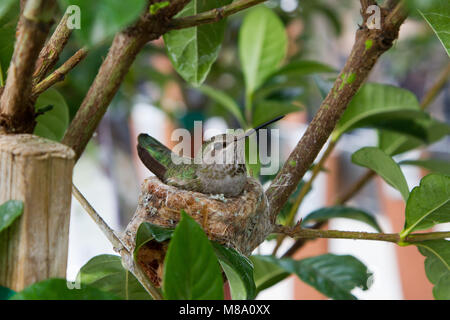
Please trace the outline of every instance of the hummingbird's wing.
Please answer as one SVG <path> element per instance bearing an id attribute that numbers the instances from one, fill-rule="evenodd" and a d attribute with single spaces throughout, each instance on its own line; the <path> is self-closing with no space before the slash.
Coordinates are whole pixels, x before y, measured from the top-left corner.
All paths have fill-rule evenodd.
<path id="1" fill-rule="evenodd" d="M 140 134 L 138 137 L 138 142 L 137 149 L 139 157 L 145 166 L 152 172 L 161 180 L 164 181 L 164 176 L 168 168 L 171 163 L 172 151 L 165 146 L 154 138 L 146 134 Z"/>

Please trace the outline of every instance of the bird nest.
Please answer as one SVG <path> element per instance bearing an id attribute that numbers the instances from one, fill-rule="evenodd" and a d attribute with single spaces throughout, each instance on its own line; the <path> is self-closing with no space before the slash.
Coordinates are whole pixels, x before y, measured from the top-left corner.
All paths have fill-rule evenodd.
<path id="1" fill-rule="evenodd" d="M 265 239 L 272 229 L 269 217 L 268 203 L 261 184 L 255 179 L 249 177 L 243 191 L 240 196 L 227 198 L 222 195 L 209 195 L 180 189 L 165 184 L 154 176 L 145 180 L 141 188 L 138 206 L 134 215 L 127 227 L 124 234 L 124 239 L 128 246 L 134 250 L 136 233 L 141 223 L 148 222 L 166 228 L 174 228 L 181 217 L 181 210 L 183 210 L 201 225 L 209 239 L 235 249 L 243 254 L 248 255 Z M 156 286 L 160 286 L 162 277 L 163 264 L 168 242 L 162 242 L 150 241 L 138 250 L 137 257 L 138 263 Z"/>

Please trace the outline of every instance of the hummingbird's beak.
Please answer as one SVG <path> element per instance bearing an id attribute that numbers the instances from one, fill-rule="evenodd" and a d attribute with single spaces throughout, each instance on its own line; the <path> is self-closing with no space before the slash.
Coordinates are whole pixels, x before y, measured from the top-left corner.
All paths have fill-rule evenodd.
<path id="1" fill-rule="evenodd" d="M 285 114 L 281 116 L 277 117 L 260 125 L 255 128 L 253 128 L 248 131 L 243 135 L 236 140 L 239 140 L 244 139 L 250 136 L 259 130 L 273 123 L 278 121 L 283 118 L 284 118 Z"/>

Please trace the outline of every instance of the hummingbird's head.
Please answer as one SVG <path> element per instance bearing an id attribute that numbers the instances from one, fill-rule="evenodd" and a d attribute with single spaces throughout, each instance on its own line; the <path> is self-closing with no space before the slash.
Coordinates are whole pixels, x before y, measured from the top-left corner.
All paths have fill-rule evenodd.
<path id="1" fill-rule="evenodd" d="M 244 134 L 243 130 L 236 130 L 235 132 L 231 133 L 216 135 L 203 143 L 201 152 L 197 156 L 202 156 L 203 163 L 208 164 L 245 164 L 245 139 L 241 139 Z"/>
<path id="2" fill-rule="evenodd" d="M 245 139 L 254 133 L 263 128 L 279 120 L 285 116 L 283 115 L 273 119 L 245 132 L 241 129 L 235 130 L 231 132 L 214 136 L 203 143 L 201 151 L 197 154 L 196 159 L 201 158 L 202 163 L 207 164 L 245 164 Z"/>

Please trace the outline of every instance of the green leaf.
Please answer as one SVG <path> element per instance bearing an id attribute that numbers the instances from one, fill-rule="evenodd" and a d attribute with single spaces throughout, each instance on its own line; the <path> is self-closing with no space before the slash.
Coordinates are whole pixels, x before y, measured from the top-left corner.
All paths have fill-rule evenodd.
<path id="1" fill-rule="evenodd" d="M 439 39 L 444 47 L 448 55 L 450 56 L 450 2 L 447 0 L 443 0 L 437 1 L 435 0 L 431 8 L 425 9 L 422 11 L 418 10 L 436 34 Z"/>
<path id="2" fill-rule="evenodd" d="M 211 66 L 217 58 L 224 36 L 226 22 L 226 18 L 213 24 L 207 24 L 179 30 L 174 30 L 169 32 L 164 35 L 164 40 L 168 53 L 168 55 L 174 67 L 181 76 L 188 82 L 196 86 L 200 85 L 205 79 L 210 70 Z M 231 0 L 193 0 L 183 8 L 175 17 L 182 17 L 194 15 L 202 12 L 220 7 L 231 3 Z"/>
<path id="3" fill-rule="evenodd" d="M 404 160 L 400 162 L 399 161 L 399 165 L 409 165 L 418 166 L 426 169 L 430 171 L 435 173 L 439 173 L 447 175 L 450 175 L 450 162 L 445 160 L 433 159 L 425 159 L 421 160 Z"/>
<path id="4" fill-rule="evenodd" d="M 253 115 L 253 127 L 255 127 L 273 119 L 279 116 L 288 114 L 293 112 L 297 112 L 303 110 L 299 107 L 291 103 L 287 103 L 279 101 L 269 100 L 264 100 L 255 105 Z"/>
<path id="5" fill-rule="evenodd" d="M 282 75 L 288 75 L 303 76 L 312 74 L 323 73 L 331 73 L 336 72 L 336 69 L 326 64 L 320 62 L 307 60 L 298 60 L 290 62 L 273 73 L 270 78 Z"/>
<path id="6" fill-rule="evenodd" d="M 130 0 L 126 1 L 114 0 L 93 1 L 89 0 L 59 0 L 60 4 L 64 11 L 71 5 L 76 5 L 80 8 L 81 16 L 81 28 L 74 30 L 76 35 L 81 42 L 86 45 L 91 46 L 98 44 L 111 38 L 119 31 L 123 29 L 138 19 L 139 15 L 142 14 L 147 2 L 146 0 Z"/>
<path id="7" fill-rule="evenodd" d="M 135 247 L 134 254 L 135 258 L 139 250 L 143 245 L 152 240 L 156 240 L 158 242 L 162 242 L 167 240 L 171 238 L 175 229 L 163 228 L 154 224 L 148 222 L 144 222 L 140 224 L 140 225 L 136 234 Z"/>
<path id="8" fill-rule="evenodd" d="M 256 295 L 256 288 L 253 276 L 253 264 L 249 259 L 235 250 L 221 245 L 218 243 L 213 242 L 213 246 L 218 259 L 226 275 L 230 285 L 231 295 L 234 301 L 235 300 L 254 299 Z"/>
<path id="9" fill-rule="evenodd" d="M 0 19 L 7 14 L 10 9 L 17 1 L 15 0 L 2 0 L 2 1 L 0 4 Z"/>
<path id="10" fill-rule="evenodd" d="M 320 222 L 326 221 L 333 218 L 344 218 L 356 220 L 363 222 L 371 226 L 379 232 L 383 232 L 374 217 L 370 214 L 360 209 L 356 208 L 341 206 L 334 206 L 332 207 L 322 208 L 312 212 L 302 219 L 302 224 L 306 224 L 306 223 L 311 221 Z"/>
<path id="11" fill-rule="evenodd" d="M 197 88 L 201 91 L 201 92 L 210 98 L 214 100 L 223 107 L 235 117 L 239 122 L 242 127 L 246 129 L 247 125 L 241 110 L 236 102 L 230 96 L 223 92 L 206 85 Z"/>
<path id="12" fill-rule="evenodd" d="M 420 126 L 426 131 L 426 141 L 409 136 L 387 130 L 380 130 L 379 135 L 379 147 L 389 155 L 396 155 L 416 148 L 425 144 L 429 145 L 441 139 L 450 133 L 450 127 L 448 124 L 429 118 L 431 119 L 415 119 L 416 125 Z"/>
<path id="13" fill-rule="evenodd" d="M 164 266 L 163 292 L 166 299 L 177 300 L 220 300 L 224 298 L 223 291 L 223 284 L 220 266 L 211 244 L 204 232 L 198 223 L 182 211 L 182 217 L 175 230 L 166 255 Z"/>
<path id="14" fill-rule="evenodd" d="M 249 257 L 254 266 L 254 278 L 256 286 L 256 289 L 258 293 L 263 290 L 272 286 L 288 277 L 291 272 L 287 272 L 284 268 L 280 267 L 278 263 L 274 262 L 274 256 L 253 255 Z"/>
<path id="15" fill-rule="evenodd" d="M 404 230 L 399 234 L 403 238 L 405 237 L 411 232 L 415 230 L 421 230 L 429 228 L 440 223 L 450 222 L 450 176 L 447 176 L 435 174 L 429 174 L 421 180 L 420 185 L 416 187 L 412 190 L 406 205 L 406 220 Z"/>
<path id="16" fill-rule="evenodd" d="M 6 287 L 0 286 L 0 300 L 7 300 L 13 296 L 16 292 Z"/>
<path id="17" fill-rule="evenodd" d="M 277 265 L 289 273 L 295 273 L 301 280 L 317 289 L 318 291 L 331 298 L 338 300 L 352 300 L 357 298 L 350 293 L 354 288 L 359 287 L 364 290 L 368 290 L 368 285 L 371 274 L 365 265 L 353 256 L 347 255 L 324 254 L 319 256 L 303 259 L 298 261 L 286 258 L 281 259 L 271 256 L 265 256 L 263 259 Z M 257 259 L 261 259 L 260 255 Z"/>
<path id="18" fill-rule="evenodd" d="M 287 49 L 287 37 L 283 23 L 280 19 L 274 12 L 263 5 L 261 5 L 250 10 L 244 19 L 239 34 L 239 54 L 245 80 L 247 96 L 251 96 L 258 87 L 265 82 L 270 75 L 277 69 L 281 62 L 285 57 Z"/>
<path id="19" fill-rule="evenodd" d="M 297 186 L 295 191 L 291 194 L 285 204 L 284 204 L 277 217 L 277 223 L 280 224 L 285 225 L 287 221 L 288 216 L 292 209 L 299 195 L 299 194 L 305 183 L 302 179 Z M 296 164 L 295 160 L 294 162 L 290 163 L 290 164 L 293 168 Z M 307 194 L 312 190 L 311 186 L 307 192 Z"/>
<path id="20" fill-rule="evenodd" d="M 409 189 L 405 178 L 398 164 L 393 159 L 380 149 L 375 147 L 365 147 L 352 154 L 352 162 L 361 166 L 366 167 L 374 171 L 384 179 L 389 184 L 400 191 L 404 200 L 407 201 L 409 194 Z"/>
<path id="21" fill-rule="evenodd" d="M 134 275 L 124 268 L 120 256 L 104 254 L 91 258 L 80 270 L 77 279 L 80 280 L 82 288 L 87 285 L 91 287 L 96 288 L 104 292 L 110 293 L 125 300 L 151 300 L 150 296 L 134 276 Z"/>
<path id="22" fill-rule="evenodd" d="M 426 256 L 425 265 L 425 269 L 428 279 L 435 285 L 433 289 L 433 294 L 436 299 L 443 300 L 450 300 L 450 241 L 442 239 L 443 240 L 436 240 L 424 241 L 416 244 L 422 255 Z"/>
<path id="23" fill-rule="evenodd" d="M 334 82 L 330 80 L 324 79 L 316 75 L 314 76 L 313 77 L 314 81 L 318 89 L 320 95 L 322 99 L 325 99 L 326 97 L 333 87 Z"/>
<path id="24" fill-rule="evenodd" d="M 338 123 L 333 135 L 335 141 L 344 133 L 352 130 L 356 128 L 367 127 L 373 127 L 384 128 L 406 132 L 412 129 L 419 130 L 417 127 L 405 126 L 405 121 L 418 118 L 424 118 L 428 116 L 420 110 L 419 102 L 413 93 L 407 90 L 389 85 L 370 83 L 363 86 L 351 101 Z M 412 135 L 421 135 L 422 131 L 419 132 L 413 131 Z"/>
<path id="25" fill-rule="evenodd" d="M 10 300 L 119 300 L 118 297 L 110 293 L 104 292 L 90 286 L 85 286 L 80 289 L 69 289 L 66 280 L 53 278 L 54 279 L 49 279 L 35 283 L 14 295 Z"/>
<path id="26" fill-rule="evenodd" d="M 0 232 L 1 232 L 10 226 L 23 212 L 24 207 L 22 201 L 10 200 L 0 205 Z"/>
<path id="27" fill-rule="evenodd" d="M 60 141 L 64 135 L 69 123 L 69 110 L 64 98 L 56 89 L 49 89 L 39 96 L 35 105 L 36 110 L 50 106 L 54 107 L 52 109 L 37 117 L 37 124 L 34 131 L 34 134 L 54 141 Z"/>
<path id="28" fill-rule="evenodd" d="M 13 53 L 14 49 L 16 30 L 16 26 L 19 18 L 20 10 L 20 2 L 16 0 L 2 0 L 0 4 L 0 87 L 5 86 L 6 75 Z"/>
<path id="29" fill-rule="evenodd" d="M 261 166 L 260 156 L 257 144 L 257 139 L 256 135 L 252 135 L 245 139 L 245 157 L 247 172 L 249 175 L 256 179 L 258 179 L 261 168 L 262 164 Z M 255 150 L 250 150 L 250 145 L 256 146 Z M 256 156 L 256 159 L 253 158 Z M 252 143 L 249 142 L 251 141 Z"/>

